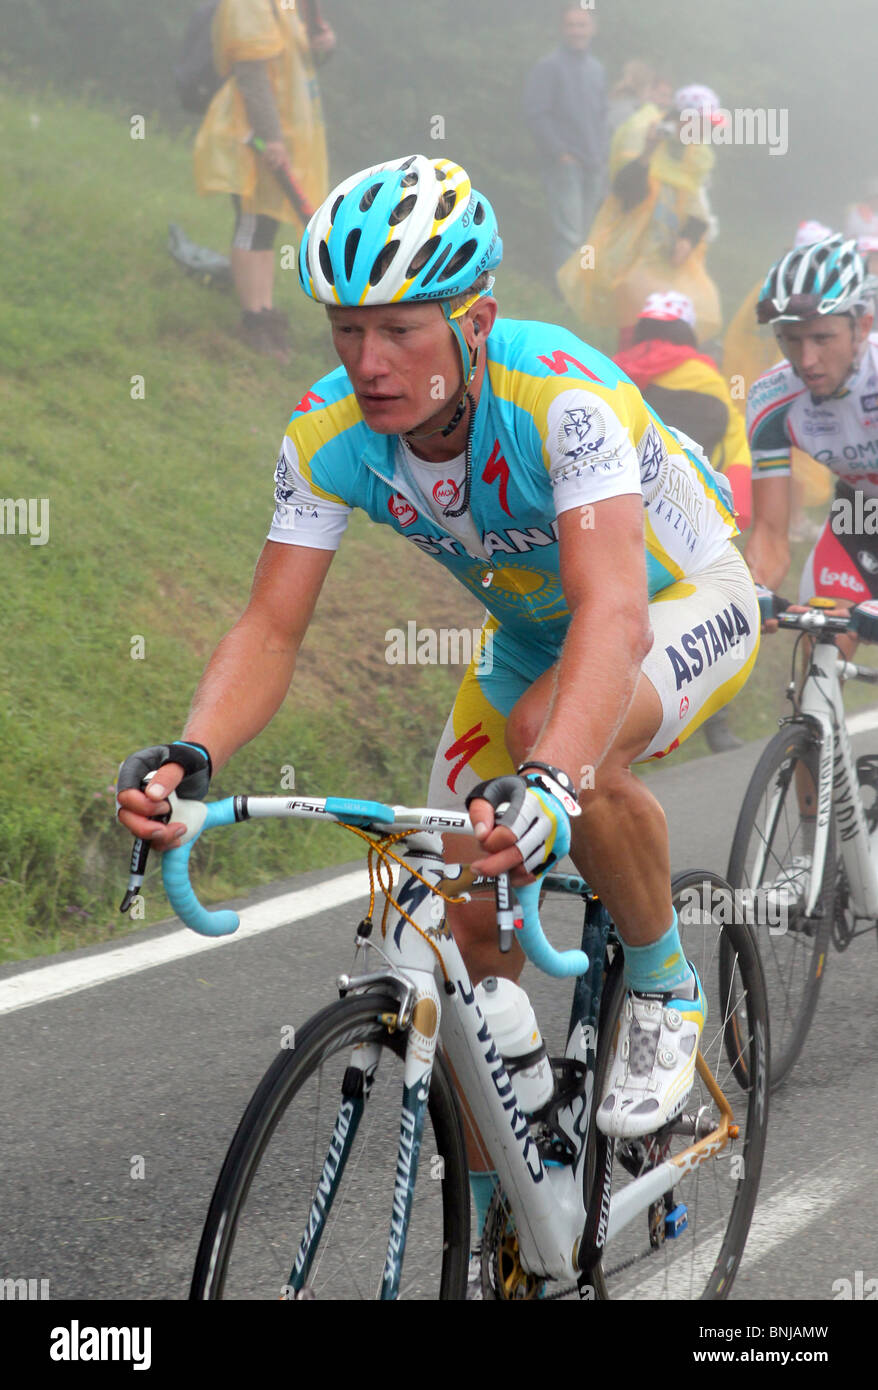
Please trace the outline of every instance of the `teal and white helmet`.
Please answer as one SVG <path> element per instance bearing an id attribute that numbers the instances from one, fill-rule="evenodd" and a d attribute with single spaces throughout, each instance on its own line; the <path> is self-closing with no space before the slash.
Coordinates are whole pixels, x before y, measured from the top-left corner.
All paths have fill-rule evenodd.
<path id="1" fill-rule="evenodd" d="M 363 170 L 340 183 L 312 216 L 300 246 L 298 264 L 301 284 L 306 293 L 323 304 L 352 307 L 446 300 L 469 288 L 479 276 L 497 266 L 503 254 L 496 218 L 489 201 L 473 189 L 466 171 L 450 160 L 416 155 Z"/>
<path id="2" fill-rule="evenodd" d="M 844 314 L 861 314 L 870 310 L 872 297 L 878 288 L 878 279 L 868 274 L 855 240 L 835 234 L 809 245 L 796 246 L 773 266 L 764 282 L 757 307 L 757 316 L 760 323 L 800 321 L 823 315 Z"/>

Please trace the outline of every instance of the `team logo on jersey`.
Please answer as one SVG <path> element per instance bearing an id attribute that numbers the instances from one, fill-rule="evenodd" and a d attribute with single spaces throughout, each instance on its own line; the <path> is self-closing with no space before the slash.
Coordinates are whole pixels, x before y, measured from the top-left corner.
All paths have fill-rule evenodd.
<path id="1" fill-rule="evenodd" d="M 863 410 L 869 412 L 878 410 L 878 393 L 872 393 L 861 397 L 860 399 Z"/>
<path id="2" fill-rule="evenodd" d="M 664 485 L 667 477 L 669 462 L 669 455 L 657 429 L 652 424 L 640 441 L 637 449 L 644 500 L 647 505 L 656 498 Z"/>
<path id="3" fill-rule="evenodd" d="M 447 508 L 457 502 L 459 495 L 459 486 L 451 479 L 442 479 L 435 484 L 432 490 L 433 499 L 443 508 Z"/>
<path id="4" fill-rule="evenodd" d="M 568 462 L 575 462 L 599 451 L 604 444 L 606 436 L 606 426 L 602 415 L 597 407 L 576 407 L 565 411 L 558 430 L 557 439 L 559 452 Z"/>
<path id="5" fill-rule="evenodd" d="M 417 519 L 418 513 L 414 507 L 402 493 L 395 493 L 388 499 L 388 509 L 401 526 L 405 527 L 411 524 Z"/>
<path id="6" fill-rule="evenodd" d="M 834 434 L 839 432 L 840 426 L 832 411 L 828 409 L 819 407 L 805 407 L 805 431 L 813 436 Z"/>
<path id="7" fill-rule="evenodd" d="M 746 616 L 733 602 L 726 607 L 681 636 L 677 646 L 667 644 L 665 651 L 673 670 L 677 691 L 697 677 L 751 634 L 750 624 Z M 684 714 L 681 697 L 680 717 Z"/>
<path id="8" fill-rule="evenodd" d="M 282 452 L 278 458 L 275 473 L 276 486 L 275 491 L 276 500 L 280 503 L 286 503 L 294 494 L 294 488 L 288 479 L 287 464 Z"/>
<path id="9" fill-rule="evenodd" d="M 687 696 L 683 696 L 680 702 L 679 711 L 679 718 L 682 719 L 688 711 L 689 707 L 689 700 Z"/>

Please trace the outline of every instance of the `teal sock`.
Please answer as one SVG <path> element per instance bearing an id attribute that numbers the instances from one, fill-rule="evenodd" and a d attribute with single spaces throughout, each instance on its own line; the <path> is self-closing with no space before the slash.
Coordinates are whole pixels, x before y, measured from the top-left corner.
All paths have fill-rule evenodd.
<path id="1" fill-rule="evenodd" d="M 469 1177 L 470 1187 L 475 1207 L 476 1214 L 475 1239 L 480 1238 L 497 1181 L 497 1175 L 495 1171 L 482 1172 L 469 1171 Z"/>
<path id="2" fill-rule="evenodd" d="M 669 929 L 656 941 L 645 946 L 635 947 L 624 944 L 624 970 L 626 982 L 631 989 L 643 993 L 656 992 L 673 993 L 693 977 L 685 957 L 679 936 L 677 914 L 674 910 L 673 920 Z"/>

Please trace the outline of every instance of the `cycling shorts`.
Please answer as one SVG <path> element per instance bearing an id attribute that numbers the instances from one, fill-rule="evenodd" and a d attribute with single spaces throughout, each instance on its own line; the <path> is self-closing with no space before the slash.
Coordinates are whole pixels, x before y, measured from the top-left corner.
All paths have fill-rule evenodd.
<path id="1" fill-rule="evenodd" d="M 807 604 L 814 596 L 823 596 L 854 603 L 878 597 L 878 536 L 869 533 L 862 527 L 856 535 L 856 526 L 843 526 L 844 512 L 836 513 L 839 519 L 833 530 L 833 513 L 827 518 L 802 571 L 799 588 L 799 603 Z M 836 498 L 849 503 L 849 517 L 856 518 L 856 491 L 840 480 L 836 487 Z M 869 498 L 870 509 L 874 507 L 874 500 Z"/>
<path id="2" fill-rule="evenodd" d="M 736 695 L 751 674 L 759 646 L 760 618 L 754 586 L 745 562 L 735 547 L 731 546 L 705 570 L 676 583 L 655 595 L 648 605 L 654 643 L 641 669 L 660 697 L 663 713 L 661 726 L 636 762 L 667 756 Z M 508 638 L 493 617 L 482 628 L 483 638 L 464 677 L 437 748 L 430 781 L 428 805 L 443 808 L 459 807 L 478 782 L 515 771 L 505 743 L 506 721 L 519 698 L 554 662 L 547 651 Z"/>

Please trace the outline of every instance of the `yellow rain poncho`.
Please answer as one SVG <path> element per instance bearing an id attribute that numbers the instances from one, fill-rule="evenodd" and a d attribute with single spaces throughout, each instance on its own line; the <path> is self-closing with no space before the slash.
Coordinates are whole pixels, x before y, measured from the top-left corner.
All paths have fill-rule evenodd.
<path id="1" fill-rule="evenodd" d="M 746 414 L 746 395 L 759 377 L 783 359 L 771 327 L 758 325 L 756 310 L 762 287 L 761 280 L 748 295 L 729 325 L 724 338 L 722 366 L 723 376 L 737 388 L 741 383 L 735 378 L 743 378 L 743 389 L 734 389 L 732 393 L 734 404 L 742 414 Z M 829 502 L 833 488 L 833 477 L 828 469 L 794 446 L 791 450 L 791 467 L 794 479 L 802 486 L 802 503 L 806 508 L 822 506 Z"/>
<path id="2" fill-rule="evenodd" d="M 228 76 L 236 62 L 265 61 L 294 177 L 312 205 L 317 206 L 328 193 L 327 163 L 323 115 L 306 30 L 296 11 L 267 0 L 221 0 L 213 22 L 214 61 L 219 74 Z M 200 194 L 221 193 L 240 195 L 244 213 L 263 215 L 301 227 L 301 222 L 265 162 L 244 143 L 252 131 L 243 99 L 234 80 L 230 76 L 211 101 L 196 139 L 194 155 L 196 189 Z"/>
<path id="3" fill-rule="evenodd" d="M 718 335 L 722 326 L 718 290 L 704 268 L 707 238 L 703 238 L 680 266 L 673 266 L 670 256 L 680 228 L 691 215 L 708 223 L 711 214 L 704 189 L 716 158 L 711 147 L 699 143 L 685 144 L 667 138 L 658 145 L 649 162 L 647 198 L 626 212 L 619 198 L 612 193 L 601 206 L 587 239 L 594 256 L 575 253 L 558 273 L 558 285 L 569 306 L 591 327 L 624 329 L 633 325 L 649 293 L 673 290 L 690 298 L 696 310 L 696 336 L 700 344 Z M 617 129 L 611 146 L 609 171 L 611 180 L 644 150 L 648 131 L 662 114 L 657 106 L 646 104 Z"/>

